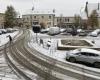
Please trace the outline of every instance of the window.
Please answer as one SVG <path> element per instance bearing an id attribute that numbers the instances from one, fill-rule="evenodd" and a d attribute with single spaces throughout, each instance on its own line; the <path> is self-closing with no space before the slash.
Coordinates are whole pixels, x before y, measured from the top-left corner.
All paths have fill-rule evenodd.
<path id="1" fill-rule="evenodd" d="M 81 55 L 88 56 L 89 56 L 89 53 L 83 52 L 81 52 Z"/>
<path id="2" fill-rule="evenodd" d="M 82 53 L 78 52 L 80 53 L 76 53 L 75 55 L 80 55 Z"/>
<path id="3" fill-rule="evenodd" d="M 34 25 L 36 25 L 40 22 L 34 21 L 36 22 L 33 22 Z"/>
<path id="4" fill-rule="evenodd" d="M 69 18 L 65 18 L 65 22 L 69 22 Z"/>
<path id="5" fill-rule="evenodd" d="M 68 17 L 68 21 L 69 23 L 69 19 Z"/>
<path id="6" fill-rule="evenodd" d="M 92 53 L 82 52 L 81 55 L 94 57 L 98 56 L 100 55 Z"/>
<path id="7" fill-rule="evenodd" d="M 59 22 L 59 19 L 57 19 L 57 22 Z"/>
<path id="8" fill-rule="evenodd" d="M 61 17 L 60 19 L 60 23 L 62 21 Z"/>
<path id="9" fill-rule="evenodd" d="M 28 21 L 28 16 L 27 19 Z"/>
<path id="10" fill-rule="evenodd" d="M 51 16 L 49 16 L 49 19 L 51 19 Z"/>
<path id="11" fill-rule="evenodd" d="M 45 16 L 42 16 L 42 20 L 44 17 Z"/>
<path id="12" fill-rule="evenodd" d="M 25 21 L 25 18 L 23 18 L 23 21 Z"/>
<path id="13" fill-rule="evenodd" d="M 51 22 L 48 22 L 48 25 L 51 25 Z"/>
<path id="14" fill-rule="evenodd" d="M 98 56 L 100 56 L 98 54 L 90 53 L 89 52 L 89 56 L 92 56 L 90 57 L 95 56 L 93 57 Z"/>
<path id="15" fill-rule="evenodd" d="M 36 16 L 34 16 L 34 19 L 36 19 Z"/>
<path id="16" fill-rule="evenodd" d="M 66 17 L 65 19 L 65 23 L 67 21 Z"/>

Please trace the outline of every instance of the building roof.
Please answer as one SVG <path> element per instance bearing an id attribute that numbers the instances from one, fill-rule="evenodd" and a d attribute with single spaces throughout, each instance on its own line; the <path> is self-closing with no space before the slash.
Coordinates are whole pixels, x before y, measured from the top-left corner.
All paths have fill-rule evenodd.
<path id="1" fill-rule="evenodd" d="M 93 10 L 96 10 L 98 14 L 98 17 L 100 17 L 100 3 L 87 3 L 87 6 L 88 16 L 90 16 Z M 81 16 L 83 19 L 87 19 L 87 14 L 86 16 L 85 7 L 84 10 L 81 14 Z M 86 8 L 86 5 L 85 6 Z"/>
<path id="2" fill-rule="evenodd" d="M 74 18 L 74 16 L 55 16 L 55 18 Z"/>
<path id="3" fill-rule="evenodd" d="M 54 10 L 35 10 L 29 9 L 31 10 L 27 10 L 25 13 L 25 14 L 22 15 L 26 15 L 39 14 L 56 14 L 52 11 Z"/>
<path id="4" fill-rule="evenodd" d="M 91 3 L 87 5 L 88 9 L 88 14 L 90 15 L 91 14 L 93 10 L 97 10 L 95 11 L 100 12 L 100 3 Z"/>

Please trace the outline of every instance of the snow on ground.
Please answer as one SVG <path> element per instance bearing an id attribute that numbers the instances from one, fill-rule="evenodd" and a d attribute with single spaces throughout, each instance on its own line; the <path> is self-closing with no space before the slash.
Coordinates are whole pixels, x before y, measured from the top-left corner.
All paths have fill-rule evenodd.
<path id="1" fill-rule="evenodd" d="M 50 57 L 52 57 L 58 60 L 65 62 L 67 62 L 65 58 L 66 58 L 66 52 L 68 51 L 64 50 L 66 51 L 61 50 L 63 51 L 59 50 L 57 50 L 57 45 L 58 37 L 57 39 L 55 38 L 44 38 L 44 39 L 41 37 L 43 40 L 43 44 L 40 45 L 39 41 L 40 43 L 40 34 L 38 40 L 38 44 L 36 43 L 36 39 L 34 38 L 36 38 L 34 33 L 31 31 L 31 41 L 28 43 L 30 47 L 35 49 L 41 53 L 46 55 Z M 93 44 L 97 47 L 100 47 L 100 36 L 98 37 L 93 37 L 87 36 L 89 37 L 75 37 L 72 39 L 76 38 L 74 39 L 84 39 L 90 42 L 94 40 L 95 42 L 95 44 Z M 49 40 L 49 44 L 52 46 L 49 47 L 47 46 L 48 42 Z M 43 35 L 45 34 L 41 34 L 41 36 L 45 36 L 47 34 Z M 84 65 L 76 64 L 80 66 L 86 66 Z M 70 38 L 70 36 L 69 36 L 65 38 Z M 51 44 L 50 42 L 51 40 Z"/>
<path id="2" fill-rule="evenodd" d="M 59 59 L 61 58 L 65 59 L 66 53 L 68 51 L 63 51 L 57 50 L 57 43 L 59 38 L 56 39 L 55 37 L 55 39 L 50 37 L 51 38 L 44 38 L 43 36 L 47 37 L 50 35 L 44 34 L 40 34 L 39 32 L 38 37 L 39 35 L 38 41 L 38 45 L 36 42 L 35 44 L 36 39 L 35 35 L 36 37 L 35 33 L 33 33 L 30 29 L 31 33 L 31 43 L 28 44 L 32 47 L 33 47 L 44 54 L 55 57 Z M 100 47 L 100 36 L 98 37 L 89 37 L 91 36 L 85 37 L 79 37 L 77 36 L 73 38 L 74 40 L 74 38 L 77 39 L 85 39 L 85 40 L 94 45 L 94 46 L 92 47 Z M 40 38 L 43 39 L 43 45 L 41 44 L 40 46 Z M 91 41 L 95 41 L 95 43 L 93 43 L 95 44 L 91 43 Z M 48 44 L 52 46 L 48 47 Z M 67 38 L 70 36 L 66 37 Z"/>
<path id="3" fill-rule="evenodd" d="M 4 58 L 4 55 L 1 55 L 0 58 L 0 80 L 20 80 L 15 74 L 8 66 Z"/>
<path id="4" fill-rule="evenodd" d="M 39 35 L 38 44 L 34 41 L 36 41 L 35 36 L 35 35 L 31 30 L 32 35 L 31 33 L 31 40 L 29 44 L 30 47 L 33 47 L 37 50 L 48 56 L 55 58 L 59 60 L 63 60 L 61 59 L 65 60 L 65 56 L 67 51 L 63 51 L 57 50 L 57 45 L 58 39 L 54 39 L 50 37 L 51 38 L 44 38 L 43 40 L 43 44 L 40 44 L 40 36 L 50 36 L 46 34 L 37 34 Z M 48 47 L 48 44 L 50 44 L 50 47 Z M 42 40 L 42 37 L 41 38 Z"/>
<path id="5" fill-rule="evenodd" d="M 18 35 L 18 31 L 16 31 L 16 32 L 4 34 L 0 35 L 0 46 L 4 45 L 5 44 L 9 41 L 9 38 L 6 36 L 11 35 L 9 36 L 14 37 L 17 33 Z"/>
<path id="6" fill-rule="evenodd" d="M 1 52 L 0 53 L 0 80 L 20 80 L 15 74 L 8 66 L 5 60 L 4 55 L 2 55 L 3 51 Z M 6 36 L 10 35 L 13 39 L 14 36 L 18 34 L 19 31 L 16 31 L 16 32 L 4 34 L 0 35 L 0 46 L 4 45 L 5 44 L 9 41 L 9 38 Z"/>
<path id="7" fill-rule="evenodd" d="M 58 59 L 62 59 L 63 58 L 64 60 L 66 53 L 66 51 L 60 51 L 56 49 L 57 47 L 56 46 L 57 44 L 57 40 L 52 39 L 51 42 L 50 46 L 51 45 L 50 47 L 47 46 L 48 42 L 46 42 L 50 39 L 44 39 L 44 44 L 43 45 L 39 43 L 37 45 L 36 41 L 35 44 L 32 39 L 30 44 L 29 42 L 29 46 L 31 47 L 34 47 L 35 49 L 48 56 L 53 57 Z"/>

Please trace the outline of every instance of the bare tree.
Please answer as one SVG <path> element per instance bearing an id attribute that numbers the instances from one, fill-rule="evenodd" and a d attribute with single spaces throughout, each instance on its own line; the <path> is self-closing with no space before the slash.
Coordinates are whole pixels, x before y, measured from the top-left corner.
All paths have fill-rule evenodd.
<path id="1" fill-rule="evenodd" d="M 99 24 L 98 21 L 98 15 L 96 10 L 93 10 L 88 20 L 88 22 L 92 29 L 93 29 L 97 28 Z"/>
<path id="2" fill-rule="evenodd" d="M 46 27 L 46 23 L 45 22 L 41 22 L 40 25 L 42 29 L 45 29 Z"/>
<path id="3" fill-rule="evenodd" d="M 79 15 L 75 15 L 74 18 L 74 24 L 75 28 L 77 28 L 81 25 L 80 20 L 81 22 L 81 17 Z"/>

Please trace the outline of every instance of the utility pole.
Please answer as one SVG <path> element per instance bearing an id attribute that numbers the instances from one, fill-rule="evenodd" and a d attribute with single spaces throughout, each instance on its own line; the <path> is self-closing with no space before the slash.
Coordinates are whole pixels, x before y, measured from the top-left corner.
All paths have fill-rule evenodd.
<path id="1" fill-rule="evenodd" d="M 63 14 L 61 14 L 60 17 L 60 29 L 62 27 L 63 21 Z"/>
<path id="2" fill-rule="evenodd" d="M 82 9 L 85 7 L 81 7 L 80 12 L 80 28 L 82 28 Z"/>
<path id="3" fill-rule="evenodd" d="M 54 24 L 55 18 L 55 9 L 53 9 L 53 26 L 55 26 L 55 22 Z"/>
<path id="4" fill-rule="evenodd" d="M 33 16 L 32 18 L 33 14 L 32 14 L 35 8 L 34 6 L 36 5 L 34 5 L 35 1 L 33 0 L 33 5 L 31 10 L 30 19 L 30 23 L 32 28 L 33 22 Z"/>

